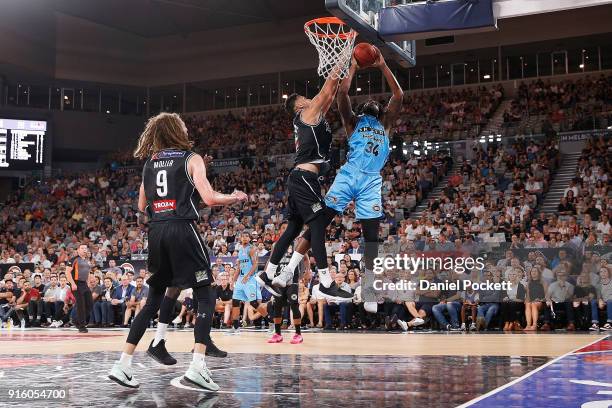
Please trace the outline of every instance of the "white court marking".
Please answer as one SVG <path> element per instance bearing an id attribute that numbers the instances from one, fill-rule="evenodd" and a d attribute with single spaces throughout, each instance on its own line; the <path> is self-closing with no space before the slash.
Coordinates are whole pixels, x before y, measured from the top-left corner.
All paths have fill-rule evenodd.
<path id="1" fill-rule="evenodd" d="M 607 335 L 597 339 L 589 344 L 583 345 L 560 356 L 555 358 L 539 367 L 512 381 L 504 385 L 494 389 L 480 396 L 457 407 L 458 408 L 465 408 L 470 406 L 501 391 L 518 383 L 540 371 L 547 367 L 572 354 L 581 349 L 589 346 L 594 344 L 607 338 Z"/>

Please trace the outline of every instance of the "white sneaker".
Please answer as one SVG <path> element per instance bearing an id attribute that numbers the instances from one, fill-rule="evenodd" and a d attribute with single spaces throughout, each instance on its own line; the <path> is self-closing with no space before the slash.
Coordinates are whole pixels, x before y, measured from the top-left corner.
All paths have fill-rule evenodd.
<path id="1" fill-rule="evenodd" d="M 477 329 L 477 328 L 476 324 L 472 322 L 470 325 L 469 330 L 472 331 L 476 331 Z"/>
<path id="2" fill-rule="evenodd" d="M 62 324 L 62 322 L 60 321 L 55 320 L 51 323 L 50 327 L 57 328 L 59 328 Z"/>
<path id="3" fill-rule="evenodd" d="M 206 367 L 200 367 L 196 364 L 192 362 L 184 376 L 184 379 L 191 383 L 196 385 L 206 390 L 213 391 L 217 391 L 220 387 L 211 379 L 211 375 L 210 370 Z"/>
<path id="4" fill-rule="evenodd" d="M 293 280 L 293 275 L 294 271 L 289 270 L 286 265 L 279 274 L 272 280 L 272 285 L 274 286 L 275 285 L 283 287 L 283 288 L 287 286 L 287 284 Z"/>
<path id="5" fill-rule="evenodd" d="M 605 324 L 605 325 L 601 327 L 601 330 L 605 331 L 612 330 L 612 324 L 608 323 Z"/>
<path id="6" fill-rule="evenodd" d="M 182 318 L 181 318 L 177 316 L 172 322 L 172 323 L 176 325 L 181 323 L 182 322 Z"/>
<path id="7" fill-rule="evenodd" d="M 408 330 L 408 325 L 405 321 L 401 320 L 398 319 L 397 322 L 399 326 L 400 326 L 403 331 L 407 332 Z"/>
<path id="8" fill-rule="evenodd" d="M 240 335 L 240 328 L 236 328 L 232 327 L 226 332 L 226 335 Z"/>
<path id="9" fill-rule="evenodd" d="M 411 324 L 411 326 L 416 327 L 423 325 L 425 322 L 422 318 L 416 317 L 410 322 Z"/>
<path id="10" fill-rule="evenodd" d="M 462 331 L 466 331 L 466 324 L 464 323 L 462 323 L 460 329 Z"/>
<path id="11" fill-rule="evenodd" d="M 114 364 L 108 376 L 108 378 L 117 383 L 123 386 L 131 388 L 139 388 L 139 383 L 134 377 L 132 368 L 123 366 L 118 360 Z"/>

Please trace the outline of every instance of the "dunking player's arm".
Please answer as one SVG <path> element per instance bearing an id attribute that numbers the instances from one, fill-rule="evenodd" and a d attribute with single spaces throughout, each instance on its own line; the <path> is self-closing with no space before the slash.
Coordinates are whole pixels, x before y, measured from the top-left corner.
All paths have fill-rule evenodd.
<path id="1" fill-rule="evenodd" d="M 402 106 L 404 93 L 400 85 L 391 70 L 390 70 L 381 54 L 379 52 L 379 59 L 373 64 L 380 69 L 386 81 L 390 88 L 392 95 L 383 113 L 383 125 L 388 136 L 391 136 L 391 129 L 400 112 Z"/>
<path id="2" fill-rule="evenodd" d="M 242 281 L 242 283 L 246 284 L 250 278 L 257 271 L 258 265 L 258 261 L 257 252 L 255 247 L 254 247 L 250 249 L 249 255 L 251 259 L 252 266 L 248 273 L 245 276 Z"/>
<path id="3" fill-rule="evenodd" d="M 356 123 L 356 117 L 352 109 L 349 92 L 354 75 L 359 68 L 358 64 L 354 57 L 353 57 L 349 71 L 347 75 L 341 83 L 338 90 L 336 99 L 342 123 L 348 136 L 352 134 Z"/>
<path id="4" fill-rule="evenodd" d="M 326 80 L 321 90 L 301 112 L 301 120 L 307 124 L 317 124 L 321 116 L 326 114 L 334 100 L 337 90 L 340 78 L 332 73 Z M 339 66 L 335 66 L 334 70 L 340 70 Z"/>

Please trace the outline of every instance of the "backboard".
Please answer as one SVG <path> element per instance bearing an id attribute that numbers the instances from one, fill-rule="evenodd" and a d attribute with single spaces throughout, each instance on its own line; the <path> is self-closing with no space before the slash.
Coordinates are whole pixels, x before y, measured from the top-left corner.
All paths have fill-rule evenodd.
<path id="1" fill-rule="evenodd" d="M 379 13 L 382 8 L 392 5 L 411 3 L 407 0 L 325 0 L 325 6 L 331 14 L 339 18 L 359 33 L 358 41 L 364 41 L 377 46 L 381 51 L 386 59 L 392 59 L 404 67 L 413 67 L 416 63 L 416 49 L 414 40 L 394 42 L 385 41 L 379 34 L 378 26 Z"/>

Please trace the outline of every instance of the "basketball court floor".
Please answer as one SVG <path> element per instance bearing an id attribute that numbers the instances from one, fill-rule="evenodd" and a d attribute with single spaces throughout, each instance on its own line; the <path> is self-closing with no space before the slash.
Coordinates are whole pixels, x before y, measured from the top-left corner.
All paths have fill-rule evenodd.
<path id="1" fill-rule="evenodd" d="M 154 334 L 150 329 L 137 350 L 134 361 L 135 373 L 142 385 L 136 390 L 123 388 L 107 379 L 106 374 L 118 356 L 126 336 L 126 330 L 92 330 L 87 334 L 78 334 L 76 330 L 28 329 L 13 329 L 0 331 L 0 406 L 47 407 L 273 407 L 467 407 L 608 407 L 612 402 L 612 336 L 593 334 L 560 334 L 370 333 L 333 333 L 305 332 L 305 341 L 302 345 L 267 344 L 268 332 L 245 331 L 239 336 L 228 336 L 219 331 L 212 333 L 215 343 L 231 353 L 226 359 L 207 358 L 208 365 L 221 390 L 215 393 L 204 392 L 185 383 L 181 377 L 191 360 L 192 330 L 172 330 L 168 336 L 168 348 L 178 360 L 178 365 L 168 367 L 158 364 L 144 353 Z M 29 386 L 69 390 L 64 400 L 19 401 L 9 398 L 7 389 Z"/>

